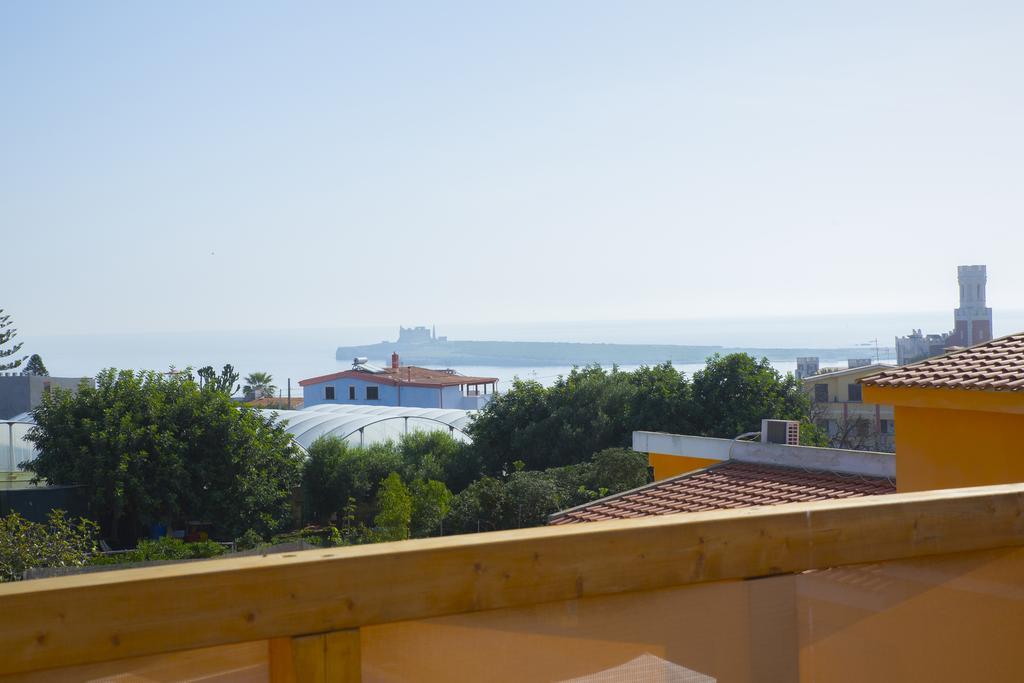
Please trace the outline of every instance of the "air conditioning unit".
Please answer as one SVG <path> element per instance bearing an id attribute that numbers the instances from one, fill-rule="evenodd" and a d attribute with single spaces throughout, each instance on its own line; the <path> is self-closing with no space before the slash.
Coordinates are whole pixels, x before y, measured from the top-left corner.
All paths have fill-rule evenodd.
<path id="1" fill-rule="evenodd" d="M 761 426 L 761 442 L 788 445 L 799 445 L 799 439 L 800 425 L 799 421 L 787 420 L 783 420 L 763 419 Z"/>

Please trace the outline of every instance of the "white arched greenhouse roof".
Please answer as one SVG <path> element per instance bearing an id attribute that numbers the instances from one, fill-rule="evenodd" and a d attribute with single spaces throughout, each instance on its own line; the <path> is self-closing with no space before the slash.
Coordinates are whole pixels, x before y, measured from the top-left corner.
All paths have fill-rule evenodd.
<path id="1" fill-rule="evenodd" d="M 476 411 L 452 409 L 433 409 L 406 407 L 350 405 L 342 404 L 322 404 L 301 410 L 260 410 L 265 414 L 277 414 L 296 443 L 306 449 L 320 436 L 333 436 L 347 441 L 353 445 L 365 445 L 399 439 L 403 434 L 415 431 L 447 431 L 457 440 L 468 442 L 472 439 L 465 432 Z"/>
<path id="2" fill-rule="evenodd" d="M 25 412 L 7 419 L 0 420 L 0 473 L 21 472 L 23 464 L 33 459 L 38 455 L 34 445 L 26 439 L 27 433 L 34 425 L 34 420 L 30 413 Z"/>

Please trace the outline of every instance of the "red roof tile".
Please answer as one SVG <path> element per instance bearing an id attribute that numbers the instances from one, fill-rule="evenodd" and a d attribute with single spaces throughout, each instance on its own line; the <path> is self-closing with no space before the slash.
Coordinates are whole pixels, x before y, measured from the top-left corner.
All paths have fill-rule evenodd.
<path id="1" fill-rule="evenodd" d="M 863 385 L 886 387 L 914 387 L 998 391 L 1024 391 L 1024 334 L 1014 334 L 926 360 L 866 377 L 859 380 Z"/>
<path id="2" fill-rule="evenodd" d="M 733 461 L 727 461 L 707 468 L 681 475 L 554 514 L 549 519 L 549 524 L 562 524 L 746 507 L 895 493 L 895 484 L 889 479 L 820 471 L 811 471 L 783 466 Z"/>
<path id="3" fill-rule="evenodd" d="M 379 372 L 353 369 L 322 376 L 301 380 L 298 385 L 305 386 L 342 378 L 357 379 L 384 384 L 438 387 L 464 385 L 475 385 L 496 383 L 499 379 L 492 377 L 484 377 L 466 376 L 454 373 L 454 371 L 429 369 L 415 366 L 401 366 L 397 368 L 386 367 Z"/>

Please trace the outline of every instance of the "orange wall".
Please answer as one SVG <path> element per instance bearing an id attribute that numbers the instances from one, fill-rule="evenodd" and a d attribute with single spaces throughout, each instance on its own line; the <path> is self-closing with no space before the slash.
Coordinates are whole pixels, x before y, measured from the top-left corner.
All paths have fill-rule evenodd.
<path id="1" fill-rule="evenodd" d="M 654 469 L 654 480 L 658 481 L 681 474 L 722 463 L 722 460 L 691 457 L 687 456 L 653 453 L 648 453 L 649 465 Z"/>
<path id="2" fill-rule="evenodd" d="M 901 492 L 1019 482 L 1024 482 L 1024 414 L 905 406 L 897 405 L 896 409 L 896 470 L 897 490 Z"/>

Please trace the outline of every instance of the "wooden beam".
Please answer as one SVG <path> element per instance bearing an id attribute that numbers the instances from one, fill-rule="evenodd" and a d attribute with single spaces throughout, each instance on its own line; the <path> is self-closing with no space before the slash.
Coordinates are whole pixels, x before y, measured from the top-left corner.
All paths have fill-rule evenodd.
<path id="1" fill-rule="evenodd" d="M 361 659 L 360 636 L 358 629 L 340 631 L 289 638 L 278 638 L 269 640 L 269 670 L 271 683 L 358 683 L 361 679 Z"/>
<path id="2" fill-rule="evenodd" d="M 707 581 L 753 577 L 850 564 L 1024 545 L 1024 483 L 971 489 L 948 490 L 489 533 L 169 565 L 4 584 L 0 585 L 0 614 L 18 617 L 0 619 L 0 673 L 13 673 L 217 645 L 358 628 L 365 625 L 662 588 Z"/>

